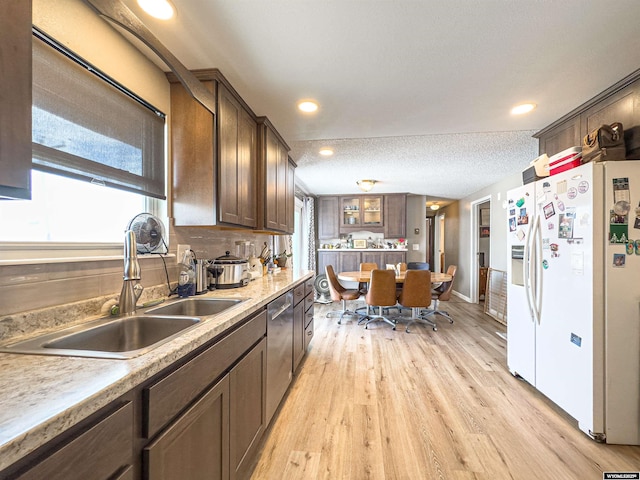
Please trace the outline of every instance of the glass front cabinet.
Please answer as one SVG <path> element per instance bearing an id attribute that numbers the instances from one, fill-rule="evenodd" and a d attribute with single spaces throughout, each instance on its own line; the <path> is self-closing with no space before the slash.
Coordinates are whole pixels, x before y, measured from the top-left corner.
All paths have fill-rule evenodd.
<path id="1" fill-rule="evenodd" d="M 341 197 L 341 218 L 340 231 L 355 229 L 374 230 L 384 227 L 383 216 L 383 196 L 354 196 L 352 197 Z"/>

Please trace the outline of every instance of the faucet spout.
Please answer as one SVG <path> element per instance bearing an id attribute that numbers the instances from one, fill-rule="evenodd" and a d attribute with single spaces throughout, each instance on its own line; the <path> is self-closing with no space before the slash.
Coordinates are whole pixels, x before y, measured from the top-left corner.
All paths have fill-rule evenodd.
<path id="1" fill-rule="evenodd" d="M 129 230 L 125 233 L 124 250 L 124 265 L 123 284 L 119 301 L 119 311 L 120 315 L 132 315 L 136 313 L 136 303 L 142 292 L 143 288 L 138 282 L 140 279 L 140 267 L 137 259 L 136 242 L 135 232 Z"/>

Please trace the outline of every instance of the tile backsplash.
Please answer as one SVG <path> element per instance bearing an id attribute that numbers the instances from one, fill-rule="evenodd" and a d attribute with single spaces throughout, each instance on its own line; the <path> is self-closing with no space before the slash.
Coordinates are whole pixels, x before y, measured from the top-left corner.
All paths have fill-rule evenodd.
<path id="1" fill-rule="evenodd" d="M 123 259 L 112 260 L 62 263 L 48 263 L 0 266 L 0 322 L 6 321 L 10 315 L 15 322 L 15 314 L 96 299 L 99 305 L 102 298 L 119 294 L 122 286 Z M 235 254 L 235 241 L 240 240 L 252 241 L 259 252 L 264 242 L 271 242 L 271 236 L 266 234 L 257 234 L 250 231 L 209 229 L 196 227 L 190 228 L 171 226 L 169 236 L 169 253 L 176 254 L 177 244 L 189 244 L 199 258 L 214 258 L 225 254 L 227 250 Z M 141 276 L 140 283 L 148 290 L 152 287 L 158 287 L 157 294 L 161 296 L 167 294 L 167 274 L 172 285 L 177 281 L 178 269 L 175 257 L 165 258 L 166 268 L 159 256 L 140 256 Z M 90 310 L 96 307 L 86 307 Z"/>

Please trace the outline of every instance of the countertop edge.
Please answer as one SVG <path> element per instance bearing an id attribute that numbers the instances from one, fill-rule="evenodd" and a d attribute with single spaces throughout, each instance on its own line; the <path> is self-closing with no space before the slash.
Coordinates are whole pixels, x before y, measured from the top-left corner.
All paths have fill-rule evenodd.
<path id="1" fill-rule="evenodd" d="M 314 276 L 313 270 L 297 274 L 284 270 L 276 275 L 269 275 L 253 281 L 245 288 L 212 291 L 204 296 L 247 298 L 251 293 L 255 296 L 211 320 L 204 321 L 201 326 L 143 355 L 129 360 L 47 356 L 41 355 L 0 354 L 0 392 L 0 418 L 0 471 L 6 468 L 139 385 L 264 307 L 272 300 Z"/>

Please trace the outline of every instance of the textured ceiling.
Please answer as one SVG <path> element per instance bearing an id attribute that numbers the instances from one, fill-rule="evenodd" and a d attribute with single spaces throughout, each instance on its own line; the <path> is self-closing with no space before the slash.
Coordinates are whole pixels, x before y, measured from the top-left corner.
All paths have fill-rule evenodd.
<path id="1" fill-rule="evenodd" d="M 356 179 L 373 178 L 380 181 L 375 192 L 410 192 L 434 197 L 461 198 L 522 169 L 537 154 L 536 142 L 531 135 L 640 67 L 640 1 L 630 0 L 296 0 L 173 0 L 179 15 L 167 23 L 151 19 L 139 11 L 135 0 L 124 0 L 162 41 L 189 69 L 218 67 L 258 115 L 267 115 L 290 145 L 299 180 L 311 193 L 357 193 Z M 508 111 L 514 104 L 526 101 L 538 103 L 538 108 L 528 116 L 512 117 Z M 297 113 L 296 102 L 303 97 L 319 101 L 321 109 L 313 115 Z M 328 160 L 317 155 L 317 146 L 333 146 L 336 155 Z"/>

